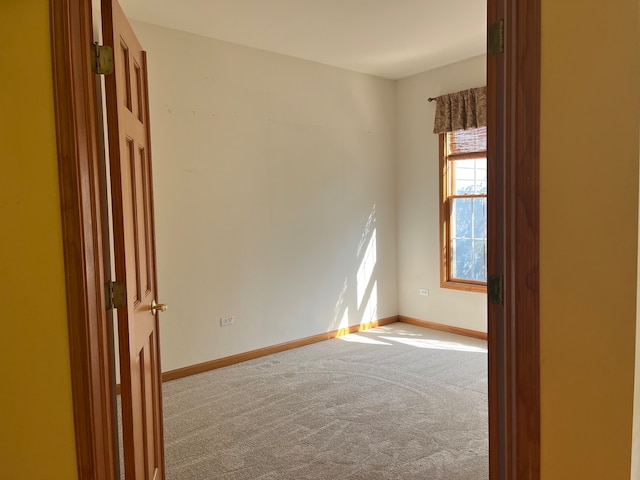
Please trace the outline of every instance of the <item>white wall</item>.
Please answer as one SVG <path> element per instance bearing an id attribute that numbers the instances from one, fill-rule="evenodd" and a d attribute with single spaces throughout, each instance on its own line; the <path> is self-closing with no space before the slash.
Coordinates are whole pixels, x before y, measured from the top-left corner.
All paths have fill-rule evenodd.
<path id="1" fill-rule="evenodd" d="M 159 301 L 170 304 L 161 321 L 162 363 L 165 371 L 397 314 L 396 279 L 396 173 L 395 82 L 133 21 L 134 29 L 148 53 L 158 261 Z M 235 325 L 219 327 L 219 316 L 234 315 Z"/>
<path id="2" fill-rule="evenodd" d="M 423 320 L 486 332 L 486 294 L 440 288 L 439 265 L 439 156 L 438 135 L 432 134 L 435 102 L 427 103 L 427 98 L 486 84 L 486 57 L 483 55 L 397 81 L 398 181 L 398 294 L 399 314 Z M 419 296 L 420 288 L 429 289 L 429 296 Z"/>

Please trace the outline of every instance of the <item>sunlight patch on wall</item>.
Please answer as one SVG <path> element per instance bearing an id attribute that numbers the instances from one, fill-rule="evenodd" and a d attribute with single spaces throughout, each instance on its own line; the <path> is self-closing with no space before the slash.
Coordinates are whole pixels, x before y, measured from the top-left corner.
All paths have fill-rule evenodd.
<path id="1" fill-rule="evenodd" d="M 339 334 L 340 336 L 341 332 L 345 332 L 344 334 L 348 333 L 349 325 L 349 310 L 347 306 L 344 310 L 344 312 L 338 326 Z"/>
<path id="2" fill-rule="evenodd" d="M 368 301 L 362 315 L 361 324 L 370 323 L 377 320 L 377 308 L 378 304 L 377 299 L 377 280 L 373 285 Z"/>
<path id="3" fill-rule="evenodd" d="M 356 278 L 356 292 L 358 313 L 360 313 L 360 324 L 367 324 L 377 320 L 377 309 L 378 305 L 377 288 L 377 281 L 374 277 L 374 273 L 377 261 L 377 230 L 375 225 L 376 221 L 376 205 L 374 204 L 368 218 L 360 241 L 358 247 L 356 256 L 360 261 Z"/>
<path id="4" fill-rule="evenodd" d="M 373 229 L 371 236 L 357 273 L 357 303 L 359 309 L 362 304 L 367 288 L 370 284 L 377 259 L 376 230 Z"/>
<path id="5" fill-rule="evenodd" d="M 349 326 L 349 311 L 346 298 L 348 287 L 348 280 L 349 279 L 345 278 L 342 288 L 335 305 L 334 310 L 334 317 L 332 327 L 332 329 L 340 330 L 345 328 Z"/>

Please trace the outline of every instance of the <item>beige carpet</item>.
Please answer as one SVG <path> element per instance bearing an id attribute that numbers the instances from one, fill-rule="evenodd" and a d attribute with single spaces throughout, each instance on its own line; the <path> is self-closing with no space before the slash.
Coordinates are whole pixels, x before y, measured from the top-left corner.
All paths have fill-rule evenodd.
<path id="1" fill-rule="evenodd" d="M 486 342 L 397 323 L 391 325 L 269 356 L 164 384 L 164 402 L 166 469 L 168 480 L 226 479 L 230 480 L 343 479 L 392 480 L 416 479 L 479 480 L 488 479 L 487 402 L 487 365 Z"/>

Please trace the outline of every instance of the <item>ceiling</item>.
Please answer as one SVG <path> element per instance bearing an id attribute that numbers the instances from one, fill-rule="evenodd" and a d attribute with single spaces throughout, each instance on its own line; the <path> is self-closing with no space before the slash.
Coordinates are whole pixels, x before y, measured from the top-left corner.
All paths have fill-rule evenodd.
<path id="1" fill-rule="evenodd" d="M 128 18 L 321 63 L 391 79 L 398 79 L 477 55 L 485 53 L 486 11 L 486 0 L 119 0 Z"/>

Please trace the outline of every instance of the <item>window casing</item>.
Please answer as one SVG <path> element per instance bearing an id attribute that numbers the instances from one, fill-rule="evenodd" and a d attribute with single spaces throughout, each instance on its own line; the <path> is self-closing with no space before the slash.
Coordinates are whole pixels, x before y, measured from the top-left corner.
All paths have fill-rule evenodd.
<path id="1" fill-rule="evenodd" d="M 473 291 L 486 292 L 487 268 L 487 170 L 486 147 L 486 127 L 475 128 L 440 134 L 440 149 L 441 193 L 440 197 L 441 287 Z"/>

